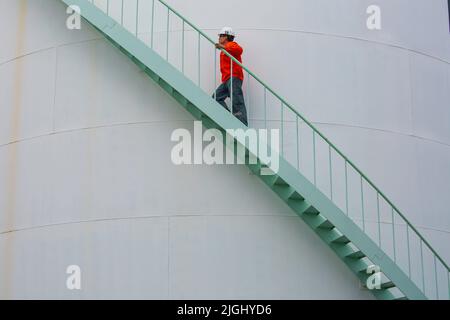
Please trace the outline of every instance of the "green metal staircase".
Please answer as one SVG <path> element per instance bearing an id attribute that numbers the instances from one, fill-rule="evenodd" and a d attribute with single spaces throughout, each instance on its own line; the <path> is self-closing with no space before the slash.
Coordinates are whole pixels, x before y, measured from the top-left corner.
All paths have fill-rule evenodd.
<path id="1" fill-rule="evenodd" d="M 450 299 L 450 268 L 416 229 L 378 188 L 336 147 L 319 131 L 282 98 L 243 65 L 246 75 L 247 98 L 255 97 L 252 110 L 263 112 L 264 116 L 257 122 L 260 128 L 278 128 L 281 132 L 281 145 L 279 171 L 272 175 L 264 175 L 260 172 L 267 167 L 261 160 L 252 165 L 248 161 L 252 155 L 257 156 L 257 151 L 245 145 L 245 141 L 237 141 L 246 147 L 246 158 L 248 167 L 291 208 L 298 214 L 353 272 L 363 285 L 371 275 L 367 273 L 368 266 L 379 266 L 382 283 L 380 288 L 370 290 L 378 299 Z M 130 16 L 130 1 L 116 0 L 62 0 L 65 4 L 78 6 L 82 17 L 98 30 L 107 39 L 127 56 L 197 119 L 201 120 L 204 126 L 221 130 L 247 128 L 213 99 L 210 92 L 216 84 L 217 56 L 213 41 L 180 14 L 161 0 L 134 0 Z M 195 40 L 198 56 L 198 70 L 190 77 L 188 71 L 190 64 L 185 62 L 186 42 Z M 214 81 L 201 81 L 201 67 L 205 58 L 203 47 L 213 54 Z M 168 38 L 176 33 L 180 47 L 176 49 L 182 61 L 170 61 L 169 49 L 171 45 Z M 151 17 L 146 22 L 142 17 L 143 6 Z M 139 32 L 143 25 L 147 26 L 145 32 Z M 178 28 L 172 27 L 176 18 Z M 323 188 L 323 180 L 330 182 Z M 225 53 L 238 64 L 237 60 Z"/>

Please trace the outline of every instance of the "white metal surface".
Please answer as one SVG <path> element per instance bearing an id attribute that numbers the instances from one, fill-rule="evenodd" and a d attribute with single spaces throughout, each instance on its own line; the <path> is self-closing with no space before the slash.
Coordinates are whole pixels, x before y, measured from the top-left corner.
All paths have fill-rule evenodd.
<path id="1" fill-rule="evenodd" d="M 0 0 L 0 211 L 0 298 L 372 298 L 369 293 L 361 290 L 353 275 L 282 202 L 244 168 L 219 166 L 175 167 L 170 161 L 170 133 L 180 127 L 192 128 L 192 118 L 129 61 L 85 24 L 80 32 L 65 29 L 65 8 L 58 0 Z M 273 1 L 217 1 L 206 0 L 191 2 L 173 0 L 168 2 L 213 36 L 224 25 L 233 25 L 245 50 L 244 62 L 309 117 L 369 175 L 398 205 L 448 261 L 450 222 L 446 197 L 450 190 L 450 106 L 450 39 L 445 1 L 379 1 L 383 14 L 383 30 L 369 32 L 365 26 L 367 1 L 278 1 L 276 10 L 267 10 Z M 82 268 L 83 290 L 67 291 L 65 267 L 76 263 Z M 259 118 L 255 109 L 250 118 Z M 424 21 L 418 25 L 407 22 Z M 205 67 L 204 74 L 213 73 Z"/>

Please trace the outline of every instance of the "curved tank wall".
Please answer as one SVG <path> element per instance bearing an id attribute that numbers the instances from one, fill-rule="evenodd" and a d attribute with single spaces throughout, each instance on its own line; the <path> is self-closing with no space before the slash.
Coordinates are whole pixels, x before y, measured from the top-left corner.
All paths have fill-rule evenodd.
<path id="1" fill-rule="evenodd" d="M 0 298 L 330 298 L 372 298 L 369 293 L 362 290 L 352 274 L 283 203 L 243 167 L 175 167 L 170 160 L 170 134 L 176 127 L 192 128 L 192 118 L 129 61 L 86 24 L 80 32 L 65 29 L 65 7 L 57 0 L 0 0 L 2 47 L 0 58 L 0 202 L 3 213 L 0 218 Z M 230 15 L 223 2 L 206 0 L 193 3 L 173 0 L 167 1 L 212 36 L 222 25 L 232 25 L 239 33 L 238 40 L 245 48 L 244 62 L 311 119 L 368 174 L 407 215 L 448 260 L 450 221 L 445 204 L 450 179 L 450 126 L 444 119 L 449 113 L 450 45 L 446 1 L 378 1 L 383 10 L 383 31 L 369 32 L 365 27 L 367 1 L 279 1 L 276 10 L 268 11 L 273 1 L 228 1 L 226 6 L 241 8 Z M 66 287 L 66 266 L 77 263 L 82 269 L 82 291 L 69 291 Z M 427 22 L 419 25 L 406 23 L 421 19 Z"/>

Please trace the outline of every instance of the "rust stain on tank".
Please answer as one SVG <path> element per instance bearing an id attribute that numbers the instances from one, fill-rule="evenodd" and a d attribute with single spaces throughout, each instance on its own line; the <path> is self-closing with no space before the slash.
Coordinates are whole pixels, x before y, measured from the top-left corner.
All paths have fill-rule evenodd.
<path id="1" fill-rule="evenodd" d="M 99 64 L 98 43 L 96 41 L 88 45 L 89 65 L 89 85 L 87 89 L 88 102 L 87 123 L 87 127 L 95 127 L 97 120 L 97 115 L 101 109 L 99 105 L 99 76 L 98 70 Z M 95 204 L 95 190 L 93 189 L 95 176 L 94 174 L 95 158 L 95 149 L 97 140 L 97 129 L 93 128 L 86 131 L 87 141 L 84 157 L 86 158 L 86 171 L 87 187 L 85 191 L 86 207 L 88 211 L 89 219 L 96 219 Z M 95 269 L 95 263 L 92 249 L 94 245 L 94 238 L 95 230 L 92 222 L 87 222 L 84 226 L 80 234 L 83 251 L 82 256 L 84 267 L 91 270 Z M 89 279 L 89 274 L 87 274 L 87 279 L 84 280 L 88 283 L 92 283 L 93 279 Z"/>
<path id="2" fill-rule="evenodd" d="M 12 143 L 7 149 L 7 165 L 5 169 L 7 170 L 6 185 L 5 222 L 5 231 L 9 231 L 13 230 L 16 210 L 17 192 L 18 165 L 19 157 L 17 143 Z M 15 141 L 20 138 L 23 91 L 23 59 L 19 58 L 14 62 L 13 86 L 11 112 L 10 125 L 11 123 L 10 141 Z M 12 298 L 13 290 L 14 260 L 14 233 L 5 233 L 5 246 L 3 266 L 3 281 L 4 295 L 6 299 Z M 26 30 L 27 0 L 19 0 L 18 5 L 16 33 L 16 42 L 15 57 L 21 57 L 24 53 Z"/>

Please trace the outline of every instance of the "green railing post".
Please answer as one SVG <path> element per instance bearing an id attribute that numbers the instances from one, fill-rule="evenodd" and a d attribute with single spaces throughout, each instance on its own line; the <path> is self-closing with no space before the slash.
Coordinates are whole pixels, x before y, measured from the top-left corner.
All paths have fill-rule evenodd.
<path id="1" fill-rule="evenodd" d="M 411 277 L 411 264 L 410 249 L 409 232 L 409 228 L 407 224 L 406 225 L 407 242 L 407 246 L 408 262 L 408 272 L 410 279 Z"/>
<path id="2" fill-rule="evenodd" d="M 124 19 L 124 0 L 121 0 L 121 24 L 123 27 Z"/>
<path id="3" fill-rule="evenodd" d="M 392 225 L 393 242 L 393 250 L 394 258 L 394 262 L 396 262 L 396 250 L 395 229 L 394 214 L 394 210 L 391 206 Z"/>
<path id="4" fill-rule="evenodd" d="M 201 36 L 202 35 L 198 34 L 198 86 L 201 87 Z"/>
<path id="5" fill-rule="evenodd" d="M 247 104 L 247 116 L 249 127 L 250 125 L 250 116 L 251 112 L 250 105 L 251 102 L 250 97 L 250 78 L 251 78 L 249 74 L 247 72 L 247 86 L 246 90 Z"/>
<path id="6" fill-rule="evenodd" d="M 300 172 L 300 146 L 301 144 L 299 132 L 299 118 L 296 114 L 296 133 L 297 151 L 297 168 Z"/>
<path id="7" fill-rule="evenodd" d="M 281 102 L 280 100 L 281 104 L 281 155 L 284 156 L 284 123 L 284 108 L 282 100 Z"/>
<path id="8" fill-rule="evenodd" d="M 362 219 L 363 231 L 365 231 L 365 218 L 364 201 L 364 195 L 363 182 L 363 178 L 361 175 L 360 179 L 361 197 L 361 207 Z"/>
<path id="9" fill-rule="evenodd" d="M 183 19 L 182 22 L 182 72 L 184 75 L 185 71 L 185 58 L 184 60 L 185 54 L 185 23 Z"/>
<path id="10" fill-rule="evenodd" d="M 348 217 L 349 215 L 349 208 L 348 191 L 348 163 L 346 159 L 345 161 L 345 187 L 346 205 L 346 213 Z"/>
<path id="11" fill-rule="evenodd" d="M 314 186 L 317 186 L 317 181 L 316 164 L 316 144 L 315 131 L 313 131 L 313 138 L 312 136 L 313 142 L 313 170 L 314 182 Z"/>
<path id="12" fill-rule="evenodd" d="M 267 94 L 265 86 L 264 88 L 264 123 L 266 129 L 267 127 Z"/>
<path id="13" fill-rule="evenodd" d="M 214 100 L 217 100 L 217 91 L 216 93 L 217 87 L 217 57 L 216 48 L 214 48 L 214 92 L 213 94 Z"/>
<path id="14" fill-rule="evenodd" d="M 448 298 L 450 301 L 450 272 L 447 272 L 447 276 L 448 288 Z"/>
<path id="15" fill-rule="evenodd" d="M 438 301 L 439 299 L 439 289 L 438 284 L 437 269 L 436 256 L 433 256 L 434 264 L 435 281 L 436 293 L 436 297 Z"/>
<path id="16" fill-rule="evenodd" d="M 423 242 L 424 241 L 420 240 L 420 245 L 421 261 L 422 279 L 422 290 L 425 294 L 425 271 L 424 267 L 423 252 Z"/>
<path id="17" fill-rule="evenodd" d="M 330 198 L 333 202 L 333 183 L 332 174 L 333 176 L 332 170 L 331 147 L 332 146 L 328 145 L 329 161 L 329 165 L 330 183 Z"/>

